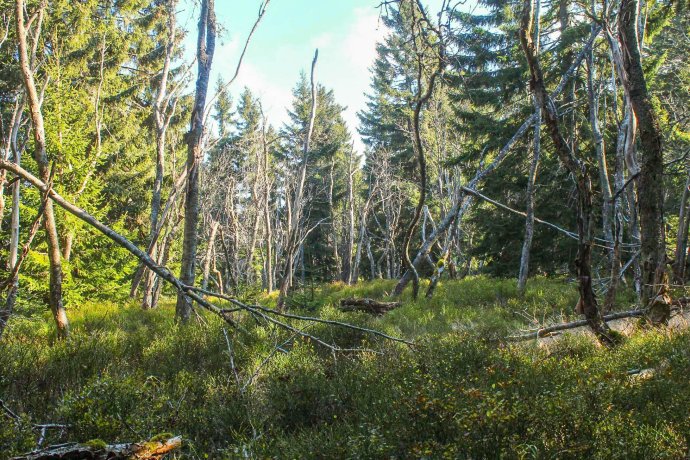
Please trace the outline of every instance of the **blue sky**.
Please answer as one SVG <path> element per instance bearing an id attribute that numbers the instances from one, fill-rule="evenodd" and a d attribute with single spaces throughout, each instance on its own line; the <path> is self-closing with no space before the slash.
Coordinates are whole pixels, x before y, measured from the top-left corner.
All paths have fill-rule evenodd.
<path id="1" fill-rule="evenodd" d="M 279 128 L 287 119 L 287 109 L 291 103 L 291 92 L 301 73 L 310 66 L 315 48 L 319 48 L 320 55 L 317 70 L 317 81 L 325 86 L 334 90 L 336 100 L 348 109 L 344 114 L 358 151 L 364 150 L 356 132 L 357 112 L 365 107 L 365 92 L 369 90 L 370 76 L 368 70 L 375 57 L 375 44 L 385 36 L 386 31 L 379 18 L 378 0 L 271 0 L 266 14 L 251 43 L 239 76 L 231 89 L 232 94 L 237 95 L 245 85 L 260 97 L 270 122 Z M 213 63 L 214 88 L 216 79 L 220 74 L 226 81 L 232 76 L 244 41 L 257 16 L 260 0 L 216 0 L 217 17 L 223 31 Z M 195 1 L 187 0 L 180 5 L 179 21 L 189 32 L 186 42 L 187 54 L 193 56 L 196 37 L 196 16 L 199 11 Z M 442 0 L 425 1 L 435 14 Z"/>

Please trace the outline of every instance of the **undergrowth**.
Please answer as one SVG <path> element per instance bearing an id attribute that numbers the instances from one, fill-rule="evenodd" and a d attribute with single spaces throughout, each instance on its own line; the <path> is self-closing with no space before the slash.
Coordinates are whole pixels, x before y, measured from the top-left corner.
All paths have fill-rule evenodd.
<path id="1" fill-rule="evenodd" d="M 69 311 L 74 330 L 67 341 L 57 342 L 47 314 L 25 311 L 13 318 L 0 344 L 0 397 L 20 418 L 15 421 L 0 415 L 0 459 L 35 448 L 37 436 L 33 423 L 57 423 L 70 425 L 66 432 L 50 431 L 48 442 L 103 440 L 108 442 L 148 440 L 165 431 L 184 436 L 185 445 L 178 457 L 200 458 L 686 458 L 690 441 L 690 388 L 687 375 L 690 368 L 690 334 L 640 330 L 614 350 L 602 350 L 588 336 L 567 336 L 545 348 L 529 343 L 507 345 L 498 339 L 518 329 L 530 327 L 530 320 L 570 320 L 577 292 L 564 280 L 533 279 L 524 298 L 518 297 L 513 280 L 473 278 L 441 284 L 433 301 L 404 299 L 404 305 L 381 318 L 337 311 L 337 302 L 344 297 L 384 298 L 395 284 L 383 280 L 351 287 L 334 284 L 298 292 L 290 299 L 293 311 L 355 323 L 414 340 L 416 348 L 368 337 L 358 332 L 315 324 L 306 331 L 342 346 L 367 347 L 380 353 L 334 355 L 304 338 L 285 343 L 290 334 L 268 328 L 249 317 L 240 320 L 245 332 L 227 330 L 225 324 L 208 315 L 186 328 L 174 324 L 172 303 L 153 311 L 141 311 L 135 304 L 85 303 Z M 619 299 L 619 308 L 626 309 L 633 299 L 625 292 Z M 651 368 L 658 370 L 644 379 L 630 371 Z M 254 300 L 270 305 L 276 297 L 259 295 Z"/>

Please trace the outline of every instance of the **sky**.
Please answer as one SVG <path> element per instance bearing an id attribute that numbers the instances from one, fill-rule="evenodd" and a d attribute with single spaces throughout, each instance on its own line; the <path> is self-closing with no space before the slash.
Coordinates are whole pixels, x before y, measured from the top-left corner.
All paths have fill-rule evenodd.
<path id="1" fill-rule="evenodd" d="M 358 151 L 363 153 L 364 148 L 356 129 L 358 122 L 356 113 L 366 107 L 366 94 L 370 85 L 370 68 L 376 56 L 375 45 L 386 36 L 386 30 L 380 20 L 379 0 L 271 0 L 266 13 L 250 44 L 237 79 L 229 90 L 235 100 L 246 85 L 260 98 L 269 122 L 279 128 L 288 120 L 287 111 L 292 101 L 292 91 L 301 73 L 309 71 L 315 48 L 320 49 L 316 77 L 317 82 L 334 91 L 336 101 L 347 108 L 343 114 Z M 211 91 L 215 90 L 215 82 L 220 74 L 226 82 L 233 74 L 242 48 L 248 34 L 258 15 L 260 0 L 216 0 L 216 13 L 222 33 L 217 45 L 213 63 Z M 195 53 L 197 2 L 188 0 L 180 5 L 179 19 L 182 26 L 189 32 L 185 42 L 187 56 L 191 59 Z M 434 15 L 440 6 L 441 0 L 425 1 Z"/>

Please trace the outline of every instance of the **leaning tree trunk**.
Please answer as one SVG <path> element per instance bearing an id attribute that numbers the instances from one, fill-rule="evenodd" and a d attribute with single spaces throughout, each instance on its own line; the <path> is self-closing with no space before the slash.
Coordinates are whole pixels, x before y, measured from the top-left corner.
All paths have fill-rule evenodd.
<path id="1" fill-rule="evenodd" d="M 580 301 L 578 310 L 584 314 L 588 324 L 601 343 L 608 346 L 613 345 L 615 341 L 610 329 L 600 314 L 592 284 L 591 258 L 592 254 L 592 184 L 586 164 L 581 159 L 577 158 L 561 132 L 556 106 L 546 90 L 542 69 L 535 51 L 535 46 L 531 34 L 533 23 L 533 11 L 532 0 L 525 0 L 520 31 L 520 40 L 531 73 L 530 86 L 543 111 L 545 119 L 545 124 L 548 129 L 558 156 L 561 162 L 575 179 L 578 195 L 577 225 L 578 229 L 578 252 L 576 263 L 579 286 Z"/>
<path id="2" fill-rule="evenodd" d="M 197 247 L 197 230 L 199 219 L 199 182 L 200 168 L 203 154 L 204 112 L 217 31 L 214 7 L 214 0 L 202 0 L 198 28 L 197 54 L 198 70 L 194 103 L 191 116 L 190 130 L 187 136 L 188 145 L 187 160 L 187 180 L 183 248 L 180 281 L 186 285 L 193 286 L 195 281 L 195 274 Z M 177 297 L 176 316 L 181 322 L 186 322 L 190 319 L 192 311 L 192 303 L 189 297 L 180 292 Z"/>
<path id="3" fill-rule="evenodd" d="M 666 270 L 667 259 L 665 249 L 665 237 L 663 217 L 663 164 L 662 137 L 658 119 L 647 90 L 647 85 L 641 62 L 640 47 L 638 41 L 637 20 L 638 0 L 622 0 L 618 20 L 619 32 L 625 76 L 624 85 L 631 102 L 637 121 L 641 147 L 640 172 L 637 182 L 639 201 L 639 216 L 640 222 L 642 279 L 641 300 L 642 306 L 649 309 L 649 318 L 654 323 L 666 323 L 670 317 L 670 301 L 667 296 L 668 282 Z"/>
<path id="4" fill-rule="evenodd" d="M 40 102 L 35 83 L 33 72 L 30 65 L 27 46 L 27 27 L 25 23 L 24 12 L 25 6 L 23 0 L 16 0 L 16 25 L 20 65 L 33 127 L 34 143 L 34 159 L 38 165 L 39 177 L 44 183 L 49 183 L 51 179 L 51 169 L 46 150 L 46 141 L 43 116 L 41 111 Z M 43 224 L 48 245 L 48 255 L 50 267 L 49 286 L 49 303 L 57 328 L 58 337 L 65 338 L 69 332 L 69 323 L 63 303 L 62 292 L 62 268 L 60 246 L 52 200 L 47 200 L 45 206 Z M 42 9 L 39 13 L 39 28 L 43 13 Z"/>

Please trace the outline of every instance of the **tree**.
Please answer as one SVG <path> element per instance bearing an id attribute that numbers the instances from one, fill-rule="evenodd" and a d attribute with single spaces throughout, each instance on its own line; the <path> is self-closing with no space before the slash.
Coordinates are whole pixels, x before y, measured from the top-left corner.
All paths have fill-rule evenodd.
<path id="1" fill-rule="evenodd" d="M 197 55 L 197 64 L 198 72 L 195 91 L 195 98 L 191 116 L 190 129 L 187 138 L 188 145 L 186 166 L 187 170 L 187 183 L 185 195 L 185 213 L 183 249 L 180 279 L 186 285 L 194 286 L 197 248 L 197 235 L 199 219 L 199 187 L 201 162 L 203 158 L 203 141 L 206 100 L 212 62 L 214 53 L 217 30 L 214 0 L 202 0 L 198 26 Z M 190 298 L 179 292 L 177 299 L 176 317 L 184 323 L 190 319 L 192 311 L 192 306 Z"/>
<path id="2" fill-rule="evenodd" d="M 583 160 L 577 157 L 567 142 L 562 133 L 555 104 L 547 92 L 545 86 L 543 74 L 532 37 L 534 21 L 533 0 L 525 0 L 523 13 L 521 21 L 520 38 L 530 71 L 531 76 L 530 85 L 536 99 L 542 108 L 547 126 L 559 159 L 572 175 L 577 185 L 578 203 L 578 254 L 576 262 L 580 297 L 578 312 L 584 313 L 590 327 L 601 342 L 607 345 L 613 345 L 616 341 L 607 324 L 602 318 L 593 289 L 593 284 L 591 265 L 592 237 L 592 185 L 587 167 Z"/>
<path id="3" fill-rule="evenodd" d="M 34 143 L 34 160 L 38 167 L 40 179 L 47 184 L 52 182 L 51 166 L 47 155 L 44 122 L 39 96 L 30 59 L 27 37 L 28 29 L 25 19 L 25 6 L 23 0 L 16 0 L 16 28 L 20 65 L 33 129 Z M 58 336 L 62 338 L 68 337 L 69 329 L 69 324 L 62 298 L 62 282 L 63 276 L 58 231 L 52 201 L 45 199 L 43 206 L 43 225 L 48 243 L 48 253 L 50 265 L 50 282 L 49 303 L 57 328 Z M 38 17 L 35 32 L 35 47 L 37 43 L 46 6 L 44 2 L 36 13 Z"/>
<path id="4" fill-rule="evenodd" d="M 623 66 L 625 71 L 624 88 L 630 100 L 636 118 L 640 136 L 641 152 L 639 177 L 637 181 L 637 187 L 640 198 L 639 203 L 641 238 L 642 289 L 641 305 L 650 309 L 649 316 L 654 323 L 666 323 L 670 316 L 670 301 L 667 296 L 668 280 L 666 269 L 665 233 L 663 215 L 664 198 L 662 137 L 657 116 L 648 93 L 647 84 L 642 66 L 638 36 L 638 2 L 634 0 L 621 0 L 618 18 L 619 39 L 622 49 Z"/>

